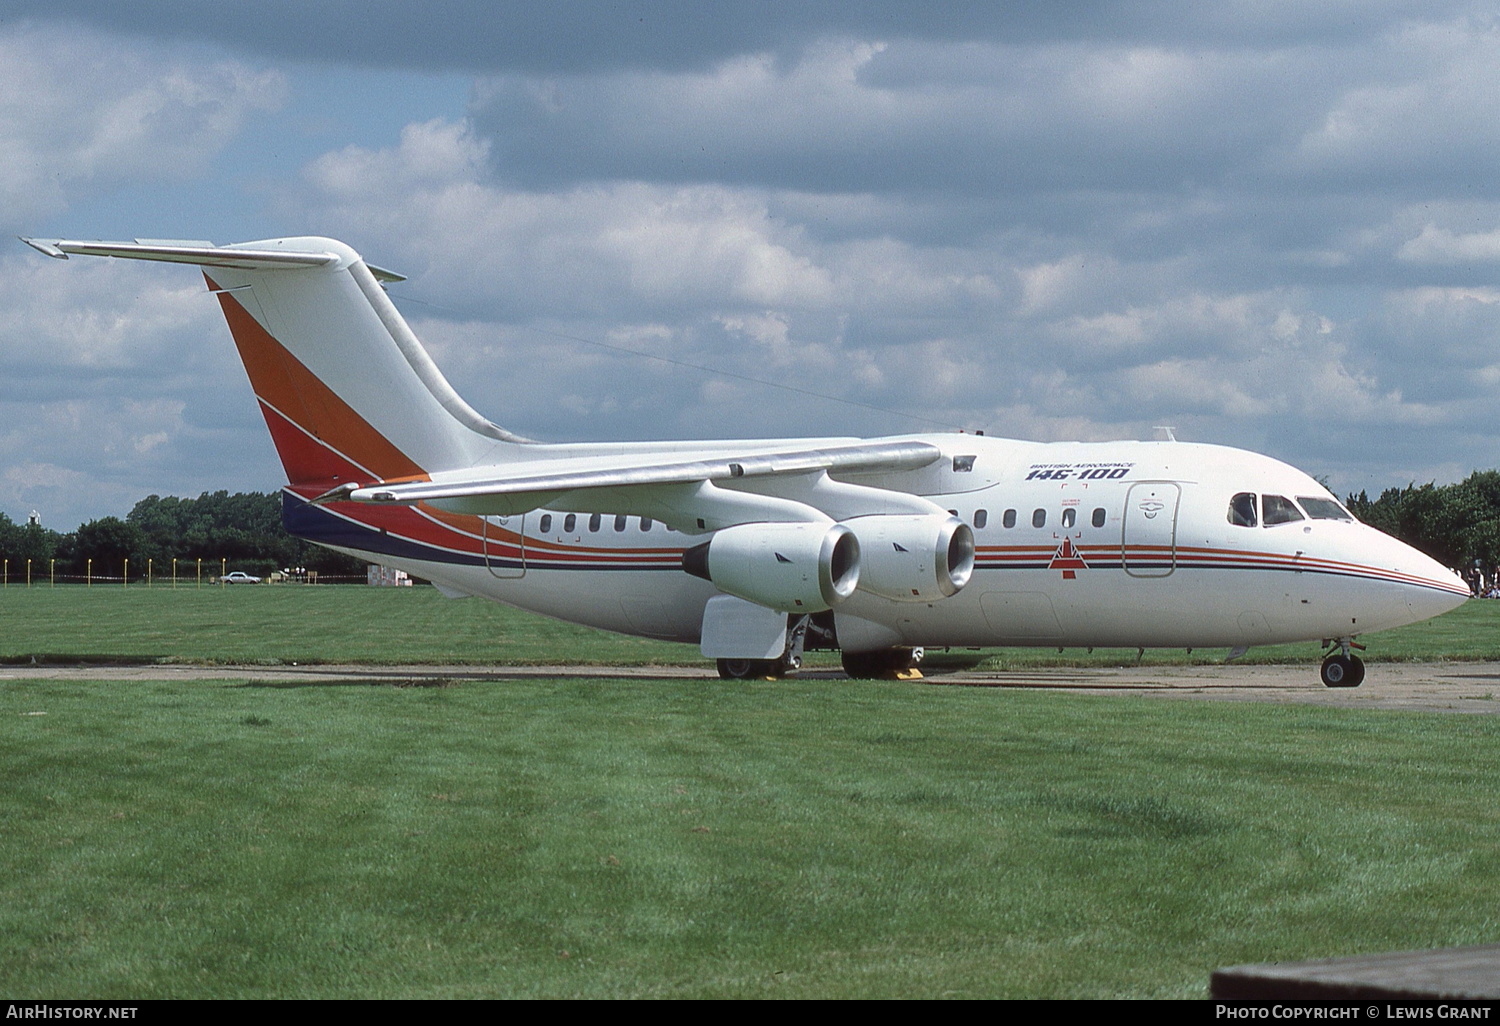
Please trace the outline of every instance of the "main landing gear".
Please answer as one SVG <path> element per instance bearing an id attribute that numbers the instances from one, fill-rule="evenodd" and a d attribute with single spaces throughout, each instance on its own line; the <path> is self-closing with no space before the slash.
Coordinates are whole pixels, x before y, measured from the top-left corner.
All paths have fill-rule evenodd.
<path id="1" fill-rule="evenodd" d="M 778 658 L 717 658 L 716 665 L 719 676 L 727 680 L 774 680 L 793 675 L 801 668 L 805 649 L 830 650 L 838 647 L 832 618 L 816 615 L 790 615 L 787 620 L 786 643 Z M 851 679 L 916 680 L 923 676 L 917 668 L 925 653 L 922 647 L 894 647 L 875 651 L 859 652 L 842 651 L 841 656 L 843 668 Z"/>
<path id="2" fill-rule="evenodd" d="M 719 676 L 727 680 L 776 680 L 794 674 L 800 669 L 804 650 L 808 640 L 809 631 L 813 633 L 815 641 L 822 633 L 822 629 L 807 615 L 788 617 L 786 643 L 781 656 L 774 659 L 720 658 L 716 663 Z"/>
<path id="3" fill-rule="evenodd" d="M 923 649 L 902 647 L 870 652 L 842 652 L 841 661 L 846 674 L 854 679 L 914 680 L 922 677 L 918 666 L 924 654 Z M 731 680 L 775 680 L 795 673 L 801 663 L 801 658 L 784 655 L 781 659 L 769 660 L 745 659 L 718 659 L 717 666 L 719 677 Z"/>
<path id="4" fill-rule="evenodd" d="M 1346 637 L 1330 643 L 1337 646 L 1339 652 L 1330 651 L 1323 660 L 1320 675 L 1323 684 L 1330 688 L 1348 688 L 1359 687 L 1365 676 L 1365 667 L 1363 661 L 1356 655 L 1350 653 L 1351 648 L 1363 651 L 1365 647 Z"/>
<path id="5" fill-rule="evenodd" d="M 797 661 L 797 665 L 793 665 L 784 655 L 781 659 L 769 660 L 745 659 L 717 659 L 717 669 L 720 677 L 727 680 L 772 680 L 781 678 L 795 672 L 800 666 L 800 657 Z"/>
<path id="6" fill-rule="evenodd" d="M 878 651 L 857 653 L 845 651 L 840 654 L 844 670 L 849 677 L 857 679 L 892 679 L 903 680 L 920 679 L 922 675 L 917 668 L 925 653 L 922 648 L 897 647 Z"/>

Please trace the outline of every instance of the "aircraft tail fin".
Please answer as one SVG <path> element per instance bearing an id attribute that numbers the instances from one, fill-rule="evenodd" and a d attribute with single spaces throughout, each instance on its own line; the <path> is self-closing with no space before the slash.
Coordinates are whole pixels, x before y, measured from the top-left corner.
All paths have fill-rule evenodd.
<path id="1" fill-rule="evenodd" d="M 331 239 L 306 236 L 217 247 L 207 242 L 146 239 L 123 243 L 23 239 L 48 256 L 95 255 L 199 265 L 223 312 L 291 484 L 323 490 L 351 482 L 402 479 L 420 480 L 434 472 L 503 461 L 508 448 L 527 442 L 479 415 L 452 389 L 385 292 L 381 282 L 403 280 L 399 275 L 368 265 L 352 248 Z"/>

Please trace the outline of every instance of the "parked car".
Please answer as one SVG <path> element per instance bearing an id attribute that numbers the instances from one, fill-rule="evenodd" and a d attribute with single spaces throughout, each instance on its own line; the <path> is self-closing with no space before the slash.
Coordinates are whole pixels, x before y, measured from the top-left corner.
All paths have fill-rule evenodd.
<path id="1" fill-rule="evenodd" d="M 239 571 L 235 571 L 227 574 L 220 578 L 220 581 L 225 584 L 248 583 L 261 583 L 262 578 Z"/>

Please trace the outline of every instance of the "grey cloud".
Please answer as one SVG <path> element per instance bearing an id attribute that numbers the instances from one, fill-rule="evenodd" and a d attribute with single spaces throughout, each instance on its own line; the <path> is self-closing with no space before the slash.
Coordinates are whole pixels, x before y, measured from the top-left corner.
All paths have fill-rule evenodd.
<path id="1" fill-rule="evenodd" d="M 200 175 L 252 114 L 280 106 L 286 95 L 284 76 L 223 59 L 189 59 L 156 46 L 121 50 L 115 42 L 95 32 L 67 33 L 53 27 L 19 29 L 0 34 L 0 145 L 6 156 L 0 163 L 0 219 L 20 231 L 66 208 L 82 192 L 116 188 L 125 183 L 182 181 Z"/>
<path id="2" fill-rule="evenodd" d="M 252 18 L 218 4 L 73 7 L 92 23 L 151 35 L 135 52 L 160 56 L 188 36 L 253 58 L 482 72 L 469 119 L 391 125 L 391 145 L 334 148 L 294 175 L 278 168 L 270 204 L 275 222 L 344 237 L 373 260 L 413 275 L 391 291 L 463 395 L 507 426 L 544 438 L 884 433 L 954 424 L 1043 439 L 1149 436 L 1153 424 L 1174 423 L 1181 437 L 1263 448 L 1353 488 L 1498 458 L 1484 421 L 1500 390 L 1489 285 L 1500 209 L 1487 173 L 1500 147 L 1488 125 L 1492 36 L 1477 7 L 1392 4 L 1101 4 L 922 8 L 911 5 L 512 5 L 483 20 L 467 7 L 269 3 Z M 150 480 L 152 490 L 274 486 L 281 479 L 215 313 L 176 296 L 191 275 L 39 261 L 26 253 L 5 262 L 26 269 L 0 307 L 0 333 L 39 394 L 29 415 L 58 427 L 36 453 L 0 449 L 0 489 L 24 469 L 62 496 Z M 166 119 L 161 152 L 204 153 L 242 129 Z M 67 418 L 85 406 L 120 425 L 99 455 Z M 29 95 L 73 110 L 102 102 L 51 78 Z M 140 179 L 167 184 L 204 163 L 157 168 L 139 145 Z M 28 416 L 22 394 L 10 390 L 0 435 Z M 825 401 L 746 380 L 772 380 L 830 396 Z M 31 184 L 17 192 L 41 210 L 44 189 Z M 67 181 L 60 202 L 96 185 Z"/>
<path id="3" fill-rule="evenodd" d="M 0 349 L 6 356 L 0 385 L 0 507 L 14 517 L 37 508 L 48 526 L 67 531 L 85 518 L 125 513 L 144 490 L 193 495 L 206 488 L 273 488 L 281 482 L 279 469 L 213 299 L 189 270 L 110 261 L 50 261 L 17 244 L 0 257 Z"/>
<path id="4" fill-rule="evenodd" d="M 809 40 L 827 36 L 1040 43 L 1085 39 L 1246 46 L 1308 42 L 1333 43 L 1371 38 L 1401 19 L 1484 16 L 1487 6 L 1474 0 L 1390 0 L 1313 4 L 1291 0 L 1236 0 L 1187 6 L 1168 0 L 1019 0 L 921 5 L 902 0 L 812 0 L 706 4 L 698 0 L 574 0 L 553 4 L 522 0 L 435 0 L 417 6 L 404 0 L 261 0 L 253 8 L 179 0 L 123 4 L 107 0 L 83 0 L 62 7 L 48 0 L 9 0 L 10 17 L 84 24 L 148 37 L 208 42 L 270 59 L 301 60 L 419 71 L 566 73 L 634 68 L 695 69 L 744 53 L 796 54 Z"/>
<path id="5" fill-rule="evenodd" d="M 691 373 L 655 378 L 627 359 L 595 352 L 556 335 L 604 338 L 625 319 L 656 318 L 673 352 L 745 376 L 778 378 L 877 405 L 918 410 L 945 422 L 1081 435 L 1142 434 L 1157 420 L 1181 421 L 1216 440 L 1246 443 L 1299 427 L 1309 435 L 1343 423 L 1428 425 L 1444 419 L 1394 385 L 1404 366 L 1398 354 L 1360 344 L 1370 329 L 1372 297 L 1359 296 L 1354 317 L 1327 308 L 1329 295 L 1285 286 L 1244 290 L 1198 280 L 1205 260 L 1142 260 L 1128 250 L 1073 253 L 1051 262 L 1023 261 L 1003 237 L 993 247 L 919 245 L 858 227 L 852 214 L 840 239 L 831 242 L 771 209 L 816 210 L 812 198 L 719 186 L 613 183 L 538 191 L 517 189 L 485 177 L 484 141 L 455 124 L 412 126 L 398 149 L 330 154 L 315 171 L 308 203 L 356 226 L 384 220 L 383 243 L 427 265 L 410 288 L 462 306 L 477 336 L 486 322 L 525 337 L 529 325 L 570 324 L 531 346 L 490 362 L 535 383 L 521 393 L 564 397 L 559 403 L 516 403 L 460 361 L 454 382 L 477 390 L 476 404 L 536 419 L 514 425 L 546 436 L 683 434 L 891 429 L 891 419 L 803 401 L 730 381 L 705 384 Z M 392 196 L 343 184 L 374 182 L 403 192 L 397 215 Z M 657 400 L 643 405 L 624 398 L 640 388 Z M 747 288 L 750 267 L 762 276 Z"/>
<path id="6" fill-rule="evenodd" d="M 1315 125 L 1337 88 L 1313 54 L 1226 54 L 1072 43 L 1023 48 L 988 44 L 878 43 L 848 38 L 817 41 L 789 64 L 756 55 L 734 58 L 705 71 L 538 77 L 514 75 L 486 80 L 477 88 L 472 117 L 479 132 L 492 139 L 497 173 L 525 184 L 563 180 L 713 181 L 825 192 L 869 191 L 979 195 L 1094 189 L 1159 191 L 1237 178 Z"/>

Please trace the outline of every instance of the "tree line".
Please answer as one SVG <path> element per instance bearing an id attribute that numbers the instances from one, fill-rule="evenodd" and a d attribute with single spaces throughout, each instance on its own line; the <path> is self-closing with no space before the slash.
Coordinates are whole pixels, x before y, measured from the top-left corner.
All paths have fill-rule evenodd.
<path id="1" fill-rule="evenodd" d="M 1349 496 L 1346 505 L 1359 520 L 1403 540 L 1450 567 L 1463 570 L 1479 560 L 1487 575 L 1500 565 L 1500 470 L 1476 471 L 1459 483 L 1439 486 L 1432 483 L 1385 489 L 1377 499 L 1371 500 L 1365 492 Z"/>
<path id="2" fill-rule="evenodd" d="M 119 577 L 128 558 L 133 578 L 146 576 L 149 559 L 157 576 L 166 578 L 176 557 L 181 575 L 195 572 L 198 559 L 203 560 L 205 576 L 219 574 L 222 567 L 264 576 L 279 569 L 302 567 L 324 576 L 365 576 L 365 563 L 288 535 L 281 523 L 279 493 L 233 493 L 218 491 L 193 498 L 150 496 L 137 502 L 124 519 L 108 516 L 82 524 L 74 532 L 62 533 L 34 524 L 19 525 L 0 512 L 0 556 L 8 560 L 11 583 L 23 576 L 29 558 L 34 579 L 44 579 L 53 571 L 59 580 L 86 576 L 91 559 L 95 576 Z"/>
<path id="3" fill-rule="evenodd" d="M 128 558 L 134 575 L 143 575 L 149 559 L 163 576 L 170 572 L 171 559 L 193 564 L 200 558 L 216 575 L 222 565 L 262 576 L 281 568 L 303 567 L 325 576 L 363 576 L 364 562 L 290 536 L 281 526 L 279 493 L 233 493 L 222 490 L 192 498 L 149 496 L 139 501 L 125 518 L 105 517 L 82 524 L 74 532 L 60 533 L 36 524 L 18 525 L 0 511 L 0 558 L 8 559 L 11 575 L 21 575 L 29 558 L 35 575 L 45 574 L 51 566 L 60 578 L 85 576 L 90 558 L 100 576 L 117 576 Z M 1467 569 L 1478 559 L 1488 572 L 1500 565 L 1500 470 L 1477 471 L 1461 482 L 1440 486 L 1433 483 L 1386 489 L 1373 501 L 1365 491 L 1347 497 L 1346 507 L 1363 522 L 1403 540 L 1449 566 Z"/>

